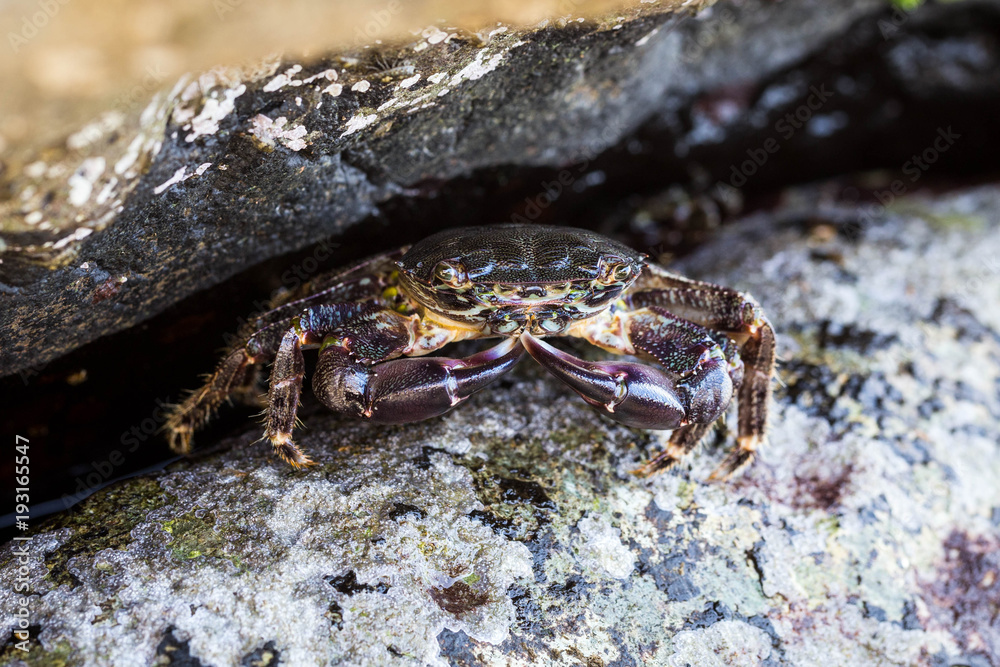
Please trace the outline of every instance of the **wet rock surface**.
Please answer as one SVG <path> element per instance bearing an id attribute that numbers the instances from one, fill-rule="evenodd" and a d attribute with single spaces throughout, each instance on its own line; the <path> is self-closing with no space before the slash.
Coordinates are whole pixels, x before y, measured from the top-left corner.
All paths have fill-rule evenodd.
<path id="1" fill-rule="evenodd" d="M 242 664 L 279 659 L 281 664 L 358 663 L 672 665 L 997 665 L 1000 639 L 996 617 L 1000 500 L 1000 269 L 1000 191 L 993 187 L 903 198 L 882 217 L 870 206 L 831 208 L 822 187 L 787 193 L 784 207 L 745 218 L 676 267 L 689 275 L 749 290 L 760 299 L 777 328 L 782 361 L 768 444 L 756 466 L 727 484 L 704 484 L 734 433 L 722 427 L 680 469 L 643 481 L 628 472 L 656 452 L 664 434 L 629 430 L 603 419 L 531 362 L 443 418 L 405 427 L 372 427 L 309 409 L 299 441 L 322 465 L 296 473 L 269 454 L 255 425 L 188 462 L 107 488 L 36 532 L 25 548 L 33 641 L 26 657 L 7 644 L 3 664 Z M 0 579 L 18 578 L 17 543 L 0 551 Z M 12 590 L 0 591 L 3 609 L 15 608 Z"/>

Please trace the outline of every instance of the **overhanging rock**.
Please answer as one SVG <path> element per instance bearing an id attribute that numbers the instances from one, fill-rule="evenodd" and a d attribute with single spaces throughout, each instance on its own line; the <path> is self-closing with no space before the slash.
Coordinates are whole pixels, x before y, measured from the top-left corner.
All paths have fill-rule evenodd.
<path id="1" fill-rule="evenodd" d="M 425 197 L 450 179 L 496 166 L 556 166 L 600 154 L 666 106 L 682 104 L 700 90 L 761 78 L 814 51 L 860 16 L 885 10 L 883 3 L 842 2 L 754 3 L 725 7 L 727 18 L 643 3 L 606 18 L 563 20 L 524 30 L 501 26 L 470 35 L 429 28 L 412 42 L 375 52 L 363 50 L 304 63 L 271 61 L 239 70 L 219 70 L 183 80 L 134 118 L 113 110 L 30 163 L 9 168 L 4 188 L 17 196 L 0 201 L 0 376 L 39 366 L 90 341 L 141 322 L 196 291 L 210 287 L 263 260 L 304 247 L 343 230 L 373 214 L 388 197 Z M 712 37 L 711 49 L 689 50 L 703 34 Z"/>

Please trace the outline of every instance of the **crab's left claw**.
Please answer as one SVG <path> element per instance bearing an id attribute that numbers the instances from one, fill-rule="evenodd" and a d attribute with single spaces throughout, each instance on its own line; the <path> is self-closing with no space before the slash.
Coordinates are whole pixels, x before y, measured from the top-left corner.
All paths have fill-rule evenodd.
<path id="1" fill-rule="evenodd" d="M 517 339 L 510 338 L 485 351 L 464 359 L 453 359 L 437 357 L 405 357 L 370 366 L 352 363 L 335 348 L 327 348 L 321 355 L 313 381 L 314 393 L 329 408 L 382 424 L 403 424 L 431 418 L 445 413 L 513 368 L 525 353 Z"/>
<path id="2" fill-rule="evenodd" d="M 684 403 L 684 392 L 679 391 L 674 380 L 660 369 L 642 364 L 626 362 L 588 362 L 563 352 L 526 332 L 521 335 L 521 342 L 530 355 L 550 372 L 574 390 L 591 405 L 603 411 L 611 418 L 630 427 L 653 429 L 674 429 L 686 423 L 688 408 Z"/>

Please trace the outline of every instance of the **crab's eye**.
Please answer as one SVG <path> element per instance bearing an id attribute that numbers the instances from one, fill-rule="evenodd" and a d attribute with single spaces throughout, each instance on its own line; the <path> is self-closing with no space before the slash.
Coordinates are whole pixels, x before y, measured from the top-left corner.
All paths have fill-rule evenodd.
<path id="1" fill-rule="evenodd" d="M 435 278 L 439 281 L 453 287 L 460 287 L 468 282 L 468 278 L 464 266 L 460 263 L 441 262 L 435 267 L 434 274 Z"/>
<path id="2" fill-rule="evenodd" d="M 601 274 L 599 280 L 602 284 L 610 284 L 618 282 L 624 282 L 628 280 L 632 277 L 632 267 L 629 263 L 615 260 L 607 262 L 602 268 Z"/>
<path id="3" fill-rule="evenodd" d="M 626 281 L 632 276 L 632 267 L 628 264 L 621 264 L 615 268 L 612 275 L 616 281 Z"/>

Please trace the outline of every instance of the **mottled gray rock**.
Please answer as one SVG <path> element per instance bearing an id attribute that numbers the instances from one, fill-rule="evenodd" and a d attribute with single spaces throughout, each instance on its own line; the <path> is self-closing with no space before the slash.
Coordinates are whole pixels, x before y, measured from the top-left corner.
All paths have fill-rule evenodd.
<path id="1" fill-rule="evenodd" d="M 1000 190 L 990 188 L 902 200 L 885 219 L 870 217 L 868 209 L 827 211 L 819 203 L 823 188 L 787 196 L 788 208 L 746 219 L 682 263 L 686 273 L 752 291 L 766 307 L 780 337 L 781 377 L 767 447 L 756 465 L 728 484 L 704 485 L 732 433 L 724 428 L 680 469 L 643 481 L 628 473 L 656 450 L 664 434 L 628 430 L 602 418 L 531 363 L 443 418 L 407 427 L 372 427 L 316 411 L 306 416 L 301 442 L 322 464 L 298 473 L 279 462 L 259 442 L 256 424 L 215 453 L 105 490 L 36 533 L 27 547 L 26 579 L 32 639 L 27 657 L 7 645 L 5 664 L 148 664 L 155 660 L 222 666 L 269 656 L 291 666 L 341 661 L 349 664 L 1000 665 L 1000 488 Z M 13 544 L 0 551 L 0 579 L 15 582 L 18 568 Z M 838 230 L 823 221 L 828 214 L 856 222 Z M 0 594 L 4 610 L 17 608 L 7 586 Z M 3 615 L 2 634 L 11 632 L 11 615 Z"/>
<path id="2" fill-rule="evenodd" d="M 857 19 L 886 11 L 882 0 L 791 3 L 749 2 L 728 11 L 739 20 L 708 11 L 688 18 L 693 5 L 676 14 L 673 5 L 642 3 L 600 19 L 567 18 L 524 30 L 502 26 L 473 35 L 428 28 L 411 43 L 341 54 L 303 63 L 272 60 L 239 70 L 220 70 L 182 79 L 135 118 L 115 109 L 28 163 L 4 172 L 2 188 L 15 196 L 0 199 L 0 376 L 39 366 L 99 337 L 140 323 L 180 300 L 265 260 L 315 243 L 377 213 L 389 197 L 422 198 L 440 191 L 445 182 L 490 167 L 560 166 L 599 155 L 663 109 L 684 108 L 698 92 L 739 81 L 746 86 L 821 48 Z M 714 42 L 693 56 L 684 50 L 706 35 Z"/>

